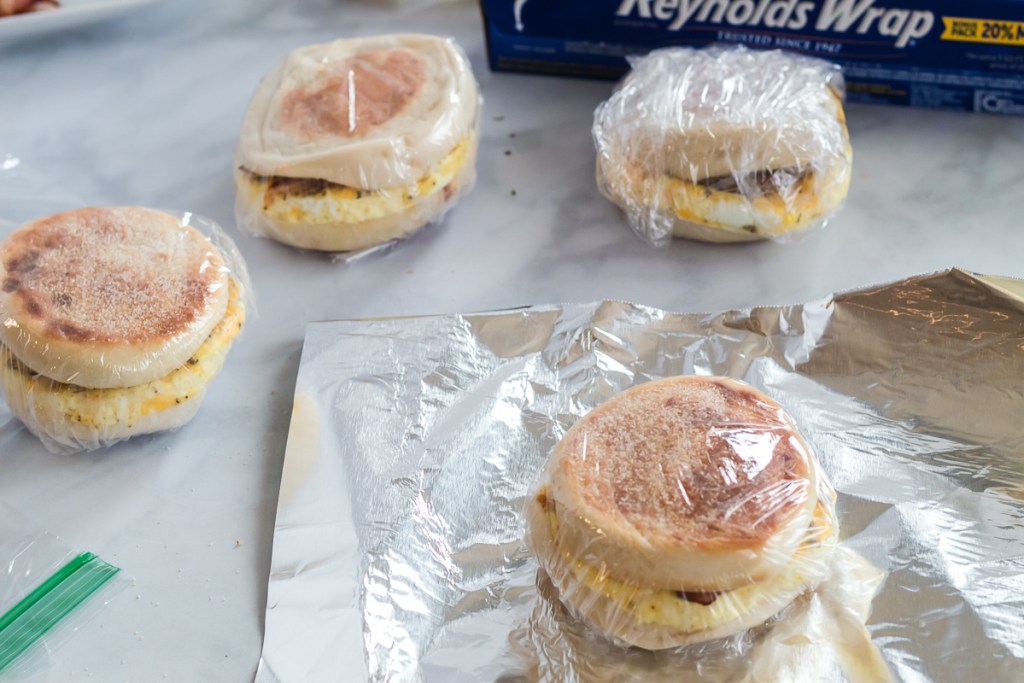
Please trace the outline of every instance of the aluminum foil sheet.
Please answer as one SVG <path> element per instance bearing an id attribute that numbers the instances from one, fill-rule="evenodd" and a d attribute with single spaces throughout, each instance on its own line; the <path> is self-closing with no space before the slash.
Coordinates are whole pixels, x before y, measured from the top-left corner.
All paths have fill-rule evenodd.
<path id="1" fill-rule="evenodd" d="M 656 654 L 618 648 L 597 637 L 563 610 L 523 543 L 523 499 L 552 446 L 579 416 L 619 391 L 645 380 L 684 373 L 725 375 L 744 380 L 781 402 L 809 441 L 836 488 L 843 545 L 886 572 L 867 623 L 872 641 L 897 681 L 1020 682 L 1024 675 L 1024 282 L 951 270 L 802 305 L 708 314 L 677 314 L 621 302 L 536 307 L 495 313 L 319 323 L 309 325 L 298 380 L 275 532 L 264 647 L 256 681 L 567 681 L 862 680 L 820 650 L 811 632 L 824 622 L 809 597 L 746 641 L 697 658 L 679 650 Z M 813 644 L 789 668 L 764 673 L 773 638 Z M 864 598 L 854 567 L 838 573 L 829 590 L 852 603 Z"/>

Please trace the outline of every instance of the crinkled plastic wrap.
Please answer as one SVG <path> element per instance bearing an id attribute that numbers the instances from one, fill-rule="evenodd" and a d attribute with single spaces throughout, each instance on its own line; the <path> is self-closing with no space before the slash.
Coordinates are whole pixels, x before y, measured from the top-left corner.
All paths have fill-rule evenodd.
<path id="1" fill-rule="evenodd" d="M 503 312 L 311 324 L 307 331 L 282 477 L 267 602 L 265 641 L 256 681 L 579 682 L 763 682 L 881 681 L 1018 683 L 1024 662 L 1024 563 L 1024 434 L 1019 425 L 1024 406 L 1024 283 L 953 270 L 795 306 L 683 315 L 621 302 L 532 307 Z M 819 464 L 818 496 L 829 508 L 828 481 L 836 493 L 834 539 L 804 551 L 831 553 L 826 574 L 763 623 L 717 640 L 658 650 L 625 646 L 566 603 L 526 542 L 527 514 L 554 451 L 580 421 L 622 392 L 663 378 L 698 375 L 740 379 L 783 407 Z M 748 610 L 749 600 L 714 599 L 727 613 Z M 746 437 L 726 430 L 731 449 L 745 447 Z M 803 535 L 806 542 L 828 517 L 821 513 Z"/>
<path id="2" fill-rule="evenodd" d="M 629 224 L 639 236 L 653 245 L 664 245 L 673 236 L 716 242 L 780 239 L 822 225 L 842 206 L 850 183 L 852 156 L 842 105 L 843 83 L 839 67 L 821 60 L 778 51 L 753 51 L 743 47 L 713 46 L 705 49 L 667 48 L 630 60 L 632 69 L 611 97 L 596 109 L 593 134 L 597 151 L 597 181 L 601 192 L 624 210 Z"/>
<path id="3" fill-rule="evenodd" d="M 835 495 L 802 437 L 779 405 L 753 388 L 727 378 L 681 376 L 641 384 L 605 402 L 577 421 L 556 447 L 526 508 L 530 546 L 565 603 L 621 645 L 663 650 L 737 635 L 774 617 L 806 590 L 814 589 L 828 575 L 838 532 L 834 506 Z"/>
<path id="4" fill-rule="evenodd" d="M 329 252 L 360 252 L 409 235 L 427 223 L 438 219 L 476 180 L 475 162 L 479 135 L 481 98 L 466 55 L 454 40 L 422 34 L 398 34 L 340 40 L 296 49 L 261 81 L 243 118 L 235 165 L 236 221 L 244 230 L 298 247 Z"/>
<path id="5" fill-rule="evenodd" d="M 53 452 L 70 452 L 102 448 L 129 437 L 179 427 L 196 415 L 210 382 L 217 375 L 252 306 L 252 291 L 244 261 L 234 244 L 215 222 L 191 213 L 172 213 L 139 207 L 87 207 L 39 218 L 23 225 L 0 242 L 0 355 L 0 383 L 11 411 Z"/>

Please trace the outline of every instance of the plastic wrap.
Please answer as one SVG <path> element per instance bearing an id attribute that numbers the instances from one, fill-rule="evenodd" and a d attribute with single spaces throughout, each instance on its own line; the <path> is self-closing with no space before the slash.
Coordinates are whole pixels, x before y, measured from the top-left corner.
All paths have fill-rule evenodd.
<path id="1" fill-rule="evenodd" d="M 845 200 L 851 176 L 852 154 L 842 106 L 843 83 L 839 67 L 820 60 L 778 51 L 752 51 L 742 47 L 714 46 L 706 49 L 666 48 L 630 60 L 632 69 L 609 99 L 596 108 L 593 132 L 597 153 L 597 180 L 601 192 L 623 209 L 634 232 L 653 245 L 663 245 L 673 236 L 716 242 L 732 242 L 784 237 L 825 224 Z"/>
<path id="2" fill-rule="evenodd" d="M 528 504 L 530 546 L 566 603 L 618 642 L 655 651 L 737 635 L 763 623 L 828 576 L 838 531 L 834 507 L 835 495 L 806 444 L 780 406 L 750 386 L 725 378 L 683 376 L 642 384 L 615 397 L 582 417 L 559 442 Z"/>
<path id="3" fill-rule="evenodd" d="M 36 680 L 36 674 L 45 669 L 46 658 L 92 618 L 132 581 L 121 570 L 108 564 L 91 553 L 73 550 L 58 538 L 36 528 L 13 509 L 0 505 L 0 601 L 0 680 L 12 683 L 23 680 Z"/>
<path id="4" fill-rule="evenodd" d="M 209 383 L 220 369 L 251 308 L 251 288 L 243 258 L 216 223 L 190 213 L 175 214 L 138 207 L 91 207 L 59 213 L 24 224 L 0 243 L 0 356 L 0 381 L 12 412 L 55 453 L 95 449 L 132 436 L 181 426 L 195 416 Z"/>
<path id="5" fill-rule="evenodd" d="M 465 53 L 453 40 L 421 34 L 398 34 L 335 41 L 296 49 L 263 79 L 249 104 L 243 120 L 235 165 L 236 221 L 244 230 L 298 247 L 331 252 L 361 251 L 405 236 L 440 217 L 475 181 L 475 163 L 479 134 L 481 99 Z"/>

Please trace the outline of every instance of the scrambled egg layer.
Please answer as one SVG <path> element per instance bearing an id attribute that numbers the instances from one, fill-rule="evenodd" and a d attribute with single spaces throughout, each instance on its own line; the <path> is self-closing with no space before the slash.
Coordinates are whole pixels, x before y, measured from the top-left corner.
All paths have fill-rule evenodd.
<path id="1" fill-rule="evenodd" d="M 306 224 L 357 223 L 398 214 L 416 202 L 446 190 L 466 161 L 471 142 L 467 139 L 458 144 L 435 168 L 431 173 L 410 186 L 368 190 L 328 183 L 314 193 L 299 193 L 277 192 L 271 189 L 271 178 L 239 170 L 239 191 L 246 191 L 249 204 L 258 203 L 266 214 L 280 221 Z"/>
<path id="2" fill-rule="evenodd" d="M 719 190 L 665 175 L 661 179 L 665 201 L 679 218 L 708 225 L 712 227 L 756 233 L 777 233 L 786 232 L 816 219 L 825 214 L 825 207 L 814 187 L 816 175 L 810 172 L 784 196 L 774 192 L 753 196 L 746 196 L 739 193 Z"/>
<path id="3" fill-rule="evenodd" d="M 824 174 L 820 170 L 808 169 L 801 178 L 782 194 L 775 190 L 750 196 L 735 192 L 717 189 L 666 175 L 659 176 L 655 182 L 659 207 L 672 211 L 678 218 L 733 232 L 743 232 L 753 234 L 783 234 L 803 227 L 819 219 L 842 202 L 849 189 L 850 173 L 838 162 Z M 846 164 L 852 157 L 852 149 L 847 141 L 845 149 Z"/>
<path id="4" fill-rule="evenodd" d="M 560 553 L 566 560 L 574 578 L 589 589 L 605 596 L 640 623 L 667 626 L 689 633 L 710 630 L 731 622 L 759 609 L 762 605 L 779 597 L 797 592 L 807 580 L 817 562 L 823 542 L 831 534 L 832 528 L 826 507 L 819 501 L 807 538 L 797 551 L 787 569 L 766 582 L 746 586 L 717 594 L 713 602 L 707 605 L 689 601 L 675 591 L 647 588 L 612 578 L 604 570 L 572 557 L 561 548 Z M 546 511 L 553 538 L 558 539 L 558 523 L 555 510 L 553 505 Z"/>
<path id="5" fill-rule="evenodd" d="M 132 387 L 91 389 L 60 383 L 35 373 L 20 362 L 6 346 L 0 345 L 0 354 L 6 374 L 4 381 L 9 391 L 16 391 L 36 407 L 36 412 L 60 415 L 68 422 L 81 424 L 101 431 L 116 425 L 134 426 L 142 417 L 177 406 L 202 393 L 208 383 L 220 370 L 233 340 L 239 333 L 244 323 L 245 313 L 239 285 L 231 278 L 227 312 L 201 346 L 185 364 L 159 379 Z"/>

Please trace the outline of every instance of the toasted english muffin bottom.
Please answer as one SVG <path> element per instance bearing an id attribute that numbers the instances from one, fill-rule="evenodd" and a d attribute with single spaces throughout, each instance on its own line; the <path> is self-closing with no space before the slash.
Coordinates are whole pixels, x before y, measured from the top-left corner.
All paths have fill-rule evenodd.
<path id="1" fill-rule="evenodd" d="M 278 176 L 260 176 L 240 167 L 236 173 L 236 184 L 240 195 L 245 195 L 245 204 L 260 211 L 272 220 L 293 224 L 322 224 L 345 223 L 356 224 L 399 214 L 438 193 L 453 192 L 449 186 L 472 155 L 474 140 L 470 137 L 457 144 L 430 173 L 412 185 L 374 190 L 351 187 L 317 179 L 301 179 Z"/>
<path id="2" fill-rule="evenodd" d="M 530 523 L 547 525 L 538 535 L 552 546 L 547 553 L 542 554 L 550 565 L 545 568 L 563 593 L 568 592 L 570 600 L 585 616 L 589 613 L 588 595 L 599 595 L 611 603 L 616 611 L 639 624 L 669 628 L 676 632 L 697 635 L 704 633 L 722 635 L 734 621 L 738 630 L 749 627 L 750 615 L 761 615 L 767 619 L 791 601 L 795 596 L 816 584 L 825 572 L 825 559 L 835 545 L 835 528 L 826 504 L 819 501 L 804 540 L 786 569 L 768 580 L 724 591 L 695 593 L 650 588 L 615 578 L 604 568 L 573 556 L 572 552 L 559 543 L 559 526 L 554 501 L 543 488 L 534 502 L 542 511 Z"/>
<path id="3" fill-rule="evenodd" d="M 210 380 L 220 371 L 232 343 L 244 325 L 245 311 L 239 284 L 232 277 L 229 284 L 229 300 L 225 314 L 195 353 L 181 366 L 159 379 L 130 387 L 90 389 L 54 381 L 34 372 L 18 360 L 8 347 L 0 344 L 0 377 L 11 409 L 23 421 L 59 440 L 68 427 L 74 427 L 74 433 L 79 434 L 93 430 L 101 438 L 108 433 L 131 429 L 146 418 L 201 398 Z"/>

